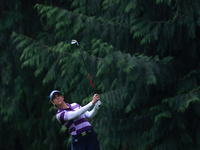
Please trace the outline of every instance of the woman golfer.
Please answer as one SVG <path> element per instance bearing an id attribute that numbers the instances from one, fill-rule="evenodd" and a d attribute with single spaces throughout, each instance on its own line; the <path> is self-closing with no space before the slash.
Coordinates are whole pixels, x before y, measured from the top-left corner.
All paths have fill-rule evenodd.
<path id="1" fill-rule="evenodd" d="M 99 108 L 100 102 L 100 100 L 98 101 L 99 96 L 96 94 L 94 94 L 93 99 L 91 102 L 86 105 L 82 107 L 79 104 L 75 103 L 69 104 L 64 102 L 64 96 L 62 96 L 61 92 L 57 90 L 53 90 L 50 94 L 50 99 L 53 105 L 55 105 L 58 109 L 56 116 L 57 120 L 63 125 L 67 128 L 72 136 L 71 145 L 72 150 L 100 150 L 99 146 L 99 142 L 97 138 L 97 133 L 93 130 L 91 124 L 86 120 L 93 118 L 97 112 Z M 87 110 L 92 107 L 93 106 L 95 107 L 90 111 Z"/>

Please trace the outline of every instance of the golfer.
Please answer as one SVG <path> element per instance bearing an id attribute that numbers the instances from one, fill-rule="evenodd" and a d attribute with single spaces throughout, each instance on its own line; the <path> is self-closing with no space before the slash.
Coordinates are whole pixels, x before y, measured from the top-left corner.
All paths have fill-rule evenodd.
<path id="1" fill-rule="evenodd" d="M 63 125 L 67 128 L 72 136 L 71 145 L 71 149 L 74 150 L 100 150 L 99 146 L 99 142 L 97 138 L 97 133 L 93 130 L 91 125 L 88 121 L 87 119 L 92 119 L 98 111 L 100 103 L 102 102 L 98 101 L 99 95 L 95 94 L 94 93 L 93 100 L 86 105 L 82 107 L 79 104 L 75 103 L 69 104 L 64 102 L 64 97 L 61 93 L 61 92 L 57 90 L 53 90 L 50 94 L 50 99 L 53 105 L 58 108 L 58 110 L 56 116 L 57 120 Z M 93 106 L 95 107 L 90 111 L 87 110 L 92 107 Z"/>

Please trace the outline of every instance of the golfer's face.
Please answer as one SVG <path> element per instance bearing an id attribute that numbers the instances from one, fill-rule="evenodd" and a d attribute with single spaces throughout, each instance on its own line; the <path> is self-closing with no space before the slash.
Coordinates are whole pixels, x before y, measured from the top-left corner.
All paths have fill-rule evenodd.
<path id="1" fill-rule="evenodd" d="M 61 104 L 63 101 L 64 97 L 58 93 L 55 93 L 53 96 L 53 102 L 57 105 Z"/>

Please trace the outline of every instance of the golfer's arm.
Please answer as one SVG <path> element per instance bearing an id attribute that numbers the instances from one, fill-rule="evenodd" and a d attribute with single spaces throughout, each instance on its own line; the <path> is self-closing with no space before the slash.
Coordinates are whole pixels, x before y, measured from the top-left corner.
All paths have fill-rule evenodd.
<path id="1" fill-rule="evenodd" d="M 83 114 L 92 106 L 93 106 L 92 102 L 91 102 L 86 105 L 75 111 L 71 111 L 66 113 L 64 117 L 64 120 L 67 121 L 71 120 Z"/>
<path id="2" fill-rule="evenodd" d="M 86 111 L 84 114 L 86 118 L 91 119 L 97 114 L 98 111 L 99 110 L 94 107 L 91 111 Z"/>

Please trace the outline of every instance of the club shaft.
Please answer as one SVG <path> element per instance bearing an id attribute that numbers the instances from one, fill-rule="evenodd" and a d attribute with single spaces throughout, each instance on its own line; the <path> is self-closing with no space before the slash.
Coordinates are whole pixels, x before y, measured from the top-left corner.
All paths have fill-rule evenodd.
<path id="1" fill-rule="evenodd" d="M 82 52 L 79 46 L 79 50 L 81 54 L 82 59 L 84 63 L 84 65 L 86 69 L 90 82 L 92 87 L 94 91 L 94 94 L 96 94 L 94 86 L 92 82 L 92 79 L 91 78 L 88 70 L 84 59 L 83 56 Z"/>

